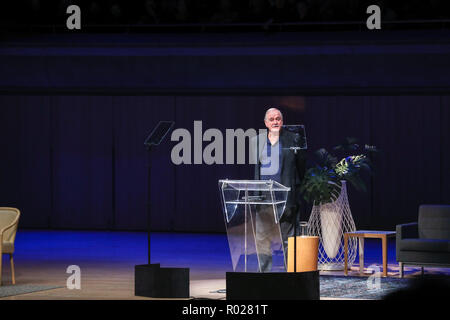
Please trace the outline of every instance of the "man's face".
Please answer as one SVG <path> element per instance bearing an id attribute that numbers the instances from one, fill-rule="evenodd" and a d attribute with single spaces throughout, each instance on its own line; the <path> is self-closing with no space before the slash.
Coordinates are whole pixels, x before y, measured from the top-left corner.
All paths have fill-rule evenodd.
<path id="1" fill-rule="evenodd" d="M 268 112 L 264 121 L 266 126 L 270 132 L 279 132 L 281 129 L 281 127 L 283 124 L 282 116 L 279 110 L 273 110 Z"/>

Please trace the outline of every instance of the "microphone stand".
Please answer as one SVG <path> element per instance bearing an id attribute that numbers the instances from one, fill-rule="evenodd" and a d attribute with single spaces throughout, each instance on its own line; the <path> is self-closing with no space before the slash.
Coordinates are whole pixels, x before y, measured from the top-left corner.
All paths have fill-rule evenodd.
<path id="1" fill-rule="evenodd" d="M 148 169 L 147 178 L 147 227 L 148 247 L 148 265 L 152 264 L 151 263 L 151 150 L 152 145 L 148 145 L 147 147 L 148 155 L 147 165 Z"/>
<path id="2" fill-rule="evenodd" d="M 294 273 L 298 272 L 297 271 L 297 235 L 298 209 L 298 205 L 296 205 L 294 210 Z M 290 150 L 294 151 L 295 156 L 299 150 L 303 149 L 299 147 L 289 147 L 289 151 Z"/>

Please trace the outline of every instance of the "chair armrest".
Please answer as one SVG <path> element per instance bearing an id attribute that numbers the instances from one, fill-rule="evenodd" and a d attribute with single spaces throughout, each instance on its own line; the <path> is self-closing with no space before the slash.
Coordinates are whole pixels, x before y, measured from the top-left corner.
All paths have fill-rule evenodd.
<path id="1" fill-rule="evenodd" d="M 396 240 L 398 241 L 407 238 L 418 238 L 418 225 L 417 221 L 412 223 L 402 224 L 396 226 Z"/>

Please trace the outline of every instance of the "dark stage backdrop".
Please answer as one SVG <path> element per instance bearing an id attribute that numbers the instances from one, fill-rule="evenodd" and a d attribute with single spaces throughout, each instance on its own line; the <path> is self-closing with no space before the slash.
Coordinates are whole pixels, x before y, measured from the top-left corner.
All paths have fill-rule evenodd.
<path id="1" fill-rule="evenodd" d="M 0 205 L 18 207 L 22 212 L 20 226 L 26 228 L 132 230 L 146 230 L 147 173 L 148 156 L 143 145 L 144 140 L 159 120 L 175 120 L 175 128 L 185 128 L 193 132 L 193 120 L 203 120 L 203 132 L 209 128 L 218 128 L 224 133 L 226 128 L 263 128 L 263 115 L 267 106 L 280 106 L 284 113 L 286 124 L 306 124 L 309 154 L 321 147 L 331 148 L 348 136 L 358 137 L 362 144 L 376 145 L 382 151 L 374 159 L 376 174 L 368 179 L 369 193 L 362 194 L 349 187 L 349 196 L 352 213 L 358 228 L 381 228 L 394 229 L 396 224 L 416 220 L 418 207 L 422 203 L 450 203 L 450 96 L 217 96 L 211 95 L 179 96 L 138 96 L 48 95 L 28 96 L 0 95 L 0 115 L 3 123 L 0 129 L 0 139 L 2 154 L 0 158 Z M 155 148 L 152 157 L 152 223 L 155 231 L 180 231 L 221 232 L 225 231 L 218 190 L 218 179 L 252 179 L 252 168 L 247 165 L 175 165 L 171 163 L 170 152 L 175 143 L 167 140 L 164 144 Z M 309 211 L 302 219 L 308 219 Z"/>

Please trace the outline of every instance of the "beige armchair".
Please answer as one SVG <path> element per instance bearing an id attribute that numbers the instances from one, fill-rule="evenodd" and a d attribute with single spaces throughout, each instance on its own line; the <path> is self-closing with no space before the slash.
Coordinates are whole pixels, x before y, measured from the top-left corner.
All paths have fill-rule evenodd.
<path id="1" fill-rule="evenodd" d="M 2 273 L 2 258 L 1 260 L 3 254 L 9 254 L 10 258 L 12 278 L 12 283 L 15 284 L 15 278 L 13 257 L 14 249 L 14 243 L 20 215 L 20 211 L 15 208 L 4 207 L 0 207 L 0 285 L 1 287 Z"/>

